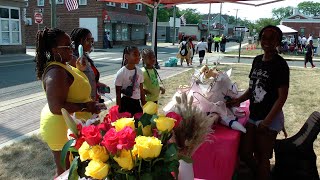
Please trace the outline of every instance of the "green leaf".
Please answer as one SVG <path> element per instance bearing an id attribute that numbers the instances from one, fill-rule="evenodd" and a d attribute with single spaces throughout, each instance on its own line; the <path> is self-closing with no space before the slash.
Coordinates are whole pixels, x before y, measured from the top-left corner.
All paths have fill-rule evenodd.
<path id="1" fill-rule="evenodd" d="M 65 163 L 66 157 L 70 147 L 73 143 L 75 140 L 76 139 L 72 139 L 68 141 L 63 147 L 61 152 L 61 156 L 60 163 L 63 169 L 65 170 L 66 169 L 65 165 L 66 167 Z"/>
<path id="2" fill-rule="evenodd" d="M 78 161 L 79 157 L 77 155 L 72 162 L 70 168 L 69 173 L 68 180 L 78 180 L 79 176 L 77 172 L 78 166 Z"/>
<path id="3" fill-rule="evenodd" d="M 143 135 L 142 126 L 139 126 L 137 129 L 137 136 L 141 135 L 142 137 Z"/>
<path id="4" fill-rule="evenodd" d="M 179 154 L 178 157 L 179 160 L 182 160 L 188 163 L 193 163 L 193 161 L 191 157 Z"/>
<path id="5" fill-rule="evenodd" d="M 171 161 L 175 159 L 178 159 L 177 152 L 177 148 L 176 144 L 172 143 L 170 144 L 168 144 L 168 148 L 165 153 L 164 158 L 165 156 L 165 161 L 168 162 L 166 161 Z"/>
<path id="6" fill-rule="evenodd" d="M 70 147 L 69 150 L 71 152 L 79 152 L 77 151 L 79 150 L 74 147 Z"/>
<path id="7" fill-rule="evenodd" d="M 150 121 L 152 117 L 152 115 L 145 113 L 144 113 L 141 117 L 139 121 L 142 123 L 143 127 L 144 127 L 151 124 L 151 121 Z"/>
<path id="8" fill-rule="evenodd" d="M 155 128 L 156 126 L 156 122 L 154 120 L 158 118 L 160 116 L 154 115 L 153 115 L 150 120 L 152 128 Z"/>
<path id="9" fill-rule="evenodd" d="M 133 175 L 127 175 L 127 180 L 136 180 L 136 177 Z"/>
<path id="10" fill-rule="evenodd" d="M 77 125 L 76 123 L 70 115 L 68 111 L 65 109 L 63 108 L 61 109 L 62 115 L 68 127 L 73 133 L 77 138 L 78 136 L 78 132 Z"/>
<path id="11" fill-rule="evenodd" d="M 141 175 L 141 180 L 152 180 L 153 179 L 152 174 L 149 173 L 145 173 Z"/>

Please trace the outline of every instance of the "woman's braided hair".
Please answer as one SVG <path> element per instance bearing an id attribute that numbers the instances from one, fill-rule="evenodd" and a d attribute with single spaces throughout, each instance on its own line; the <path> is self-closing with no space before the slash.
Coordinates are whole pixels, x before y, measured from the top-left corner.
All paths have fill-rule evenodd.
<path id="1" fill-rule="evenodd" d="M 267 25 L 269 26 L 265 26 L 260 32 L 258 38 L 259 36 L 258 40 L 261 41 L 262 35 L 264 31 L 269 29 L 277 33 L 278 35 L 278 42 L 281 44 L 283 34 L 279 27 L 271 25 Z"/>
<path id="2" fill-rule="evenodd" d="M 47 64 L 47 62 L 53 61 L 54 57 L 53 53 L 52 52 L 52 48 L 58 47 L 57 46 L 58 42 L 57 44 L 59 38 L 66 34 L 65 33 L 65 32 L 61 30 L 56 28 L 52 29 L 46 27 L 42 30 L 37 31 L 36 39 L 36 58 L 35 56 L 36 67 L 37 79 L 41 79 Z"/>
<path id="3" fill-rule="evenodd" d="M 78 47 L 81 43 L 81 40 L 87 36 L 87 35 L 91 33 L 89 29 L 83 28 L 74 28 L 71 33 L 70 36 L 71 36 L 71 40 L 74 41 L 75 45 L 75 47 L 74 51 L 76 52 L 78 51 Z"/>

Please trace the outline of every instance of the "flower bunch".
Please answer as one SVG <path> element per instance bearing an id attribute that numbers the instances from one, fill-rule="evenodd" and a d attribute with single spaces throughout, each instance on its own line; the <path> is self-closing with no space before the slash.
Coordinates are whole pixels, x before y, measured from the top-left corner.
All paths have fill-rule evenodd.
<path id="1" fill-rule="evenodd" d="M 72 122 L 72 118 L 62 109 L 63 115 L 69 128 L 74 133 L 70 136 L 75 137 L 68 141 L 62 150 L 63 162 L 67 151 L 72 152 L 74 159 L 69 170 L 69 179 L 81 177 L 89 177 L 95 179 L 176 179 L 178 175 L 179 162 L 177 146 L 171 139 L 173 134 L 173 130 L 183 118 L 174 112 L 166 114 L 168 116 L 157 116 L 157 104 L 148 101 L 143 108 L 143 114 L 137 114 L 133 116 L 129 113 L 118 113 L 118 106 L 113 106 L 103 118 L 103 122 L 97 125 L 82 126 L 81 124 L 76 125 Z"/>

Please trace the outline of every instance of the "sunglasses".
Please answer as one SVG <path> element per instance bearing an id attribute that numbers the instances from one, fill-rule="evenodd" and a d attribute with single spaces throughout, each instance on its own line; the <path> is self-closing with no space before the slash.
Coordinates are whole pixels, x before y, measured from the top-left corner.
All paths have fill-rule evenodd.
<path id="1" fill-rule="evenodd" d="M 57 48 L 69 48 L 71 50 L 75 49 L 75 42 L 74 44 L 73 40 L 69 46 L 57 46 Z"/>

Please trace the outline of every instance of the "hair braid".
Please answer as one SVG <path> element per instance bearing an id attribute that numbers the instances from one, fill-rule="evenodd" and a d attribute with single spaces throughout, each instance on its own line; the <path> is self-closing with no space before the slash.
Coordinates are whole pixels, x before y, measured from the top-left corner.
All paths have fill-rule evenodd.
<path id="1" fill-rule="evenodd" d="M 71 36 L 71 40 L 74 41 L 75 45 L 75 47 L 74 51 L 77 52 L 78 52 L 78 47 L 81 43 L 81 40 L 86 37 L 89 33 L 91 33 L 89 29 L 83 28 L 74 28 L 71 33 L 70 36 Z"/>
<path id="2" fill-rule="evenodd" d="M 39 30 L 37 33 L 36 38 L 36 58 L 35 56 L 36 67 L 37 79 L 41 79 L 45 69 L 48 62 L 52 61 L 53 57 L 52 48 L 57 47 L 57 44 L 58 38 L 62 37 L 65 33 L 65 32 L 59 29 L 53 28 L 55 29 L 50 29 L 46 27 L 45 26 L 44 30 Z"/>
<path id="3" fill-rule="evenodd" d="M 125 59 L 125 55 L 127 54 L 128 55 L 134 50 L 139 49 L 135 46 L 126 46 L 123 51 L 123 57 L 121 65 L 121 67 L 126 66 L 124 65 L 128 64 L 127 59 Z"/>
<path id="4" fill-rule="evenodd" d="M 143 49 L 141 52 L 142 61 L 143 63 L 143 67 L 146 63 L 145 62 L 146 59 L 147 61 L 147 57 L 151 55 L 154 55 L 154 53 L 152 49 L 146 48 L 147 49 Z"/>

